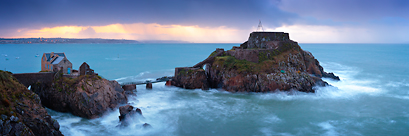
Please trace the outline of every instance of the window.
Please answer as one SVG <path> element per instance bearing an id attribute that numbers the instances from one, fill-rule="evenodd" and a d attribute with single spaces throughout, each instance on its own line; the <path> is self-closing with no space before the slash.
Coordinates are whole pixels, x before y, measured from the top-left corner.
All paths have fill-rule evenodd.
<path id="1" fill-rule="evenodd" d="M 47 68 L 47 64 L 45 64 L 45 70 Z"/>
<path id="2" fill-rule="evenodd" d="M 51 70 L 53 69 L 52 66 L 53 65 L 50 66 Z"/>
<path id="3" fill-rule="evenodd" d="M 49 64 L 47 68 L 49 69 Z"/>

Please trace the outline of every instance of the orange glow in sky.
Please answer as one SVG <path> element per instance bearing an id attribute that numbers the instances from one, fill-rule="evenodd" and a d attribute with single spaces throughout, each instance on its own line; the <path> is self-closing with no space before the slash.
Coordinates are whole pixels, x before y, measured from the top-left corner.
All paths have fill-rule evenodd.
<path id="1" fill-rule="evenodd" d="M 145 40 L 176 40 L 200 43 L 216 42 L 221 43 L 239 43 L 244 41 L 247 37 L 250 31 L 245 31 L 231 28 L 223 27 L 225 26 L 217 27 L 204 27 L 194 26 L 172 25 L 162 25 L 154 23 L 150 24 L 140 23 L 135 23 L 131 24 L 113 24 L 102 26 L 68 26 L 48 27 L 36 30 L 17 30 L 21 35 L 20 37 L 53 37 L 76 38 L 95 38 L 118 39 Z"/>

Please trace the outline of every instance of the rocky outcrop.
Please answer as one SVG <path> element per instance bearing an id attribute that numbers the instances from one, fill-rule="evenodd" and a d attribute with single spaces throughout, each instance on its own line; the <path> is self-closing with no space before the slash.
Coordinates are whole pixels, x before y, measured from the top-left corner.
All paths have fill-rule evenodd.
<path id="1" fill-rule="evenodd" d="M 207 79 L 206 73 L 205 73 L 204 69 L 198 68 L 181 67 L 179 68 L 175 68 L 175 75 L 172 80 L 172 82 L 171 84 L 175 86 L 180 87 L 187 89 L 201 89 L 205 90 L 209 88 L 209 85 Z"/>
<path id="2" fill-rule="evenodd" d="M 51 109 L 62 112 L 70 112 L 74 115 L 91 119 L 99 117 L 103 115 L 105 111 L 115 109 L 119 104 L 123 104 L 127 102 L 127 97 L 124 90 L 121 87 L 116 81 L 109 81 L 100 77 L 97 75 L 86 75 L 75 78 L 71 78 L 61 77 L 57 79 L 56 78 L 51 85 L 43 84 L 32 85 L 31 89 L 40 96 L 43 105 Z"/>
<path id="3" fill-rule="evenodd" d="M 119 126 L 125 127 L 123 126 L 128 126 L 133 120 L 134 122 L 134 117 L 135 119 L 137 115 L 142 115 L 142 111 L 138 108 L 134 108 L 134 107 L 130 105 L 127 105 L 119 107 L 119 110 L 120 114 L 119 119 L 121 123 L 121 125 Z"/>
<path id="4" fill-rule="evenodd" d="M 231 92 L 267 92 L 281 90 L 281 91 L 296 90 L 304 92 L 315 92 L 313 87 L 317 85 L 323 86 L 328 84 L 320 78 L 326 77 L 338 80 L 340 79 L 332 73 L 326 73 L 310 52 L 302 50 L 298 43 L 289 39 L 288 33 L 276 32 L 254 32 L 250 34 L 249 40 L 244 43 L 239 47 L 233 47 L 233 49 L 226 51 L 218 49 L 211 54 L 208 59 L 199 63 L 192 68 L 175 68 L 175 79 L 172 85 L 189 89 L 200 88 L 199 86 L 194 86 L 191 84 L 208 86 L 212 88 L 222 88 Z M 206 72 L 199 73 L 200 67 L 206 64 Z M 189 70 L 192 72 L 184 72 Z"/>
<path id="5" fill-rule="evenodd" d="M 11 73 L 0 70 L 0 110 L 0 135 L 34 135 L 41 136 L 45 135 L 52 136 L 60 136 L 62 135 L 59 129 L 60 127 L 58 122 L 49 115 L 46 110 L 42 107 L 40 99 L 38 95 L 29 90 L 23 85 L 19 83 L 17 79 L 12 76 Z"/>

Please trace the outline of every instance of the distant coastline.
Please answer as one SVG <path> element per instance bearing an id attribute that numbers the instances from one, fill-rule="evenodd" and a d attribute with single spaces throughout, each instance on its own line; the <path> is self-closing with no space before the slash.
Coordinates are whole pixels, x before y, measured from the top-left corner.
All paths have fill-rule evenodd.
<path id="1" fill-rule="evenodd" d="M 80 43 L 84 44 L 97 43 L 95 44 L 102 43 L 118 43 L 123 44 L 121 43 L 129 44 L 134 43 L 132 44 L 143 43 L 190 43 L 185 41 L 167 40 L 152 40 L 138 41 L 134 40 L 118 39 L 111 39 L 91 38 L 84 39 L 70 38 L 44 38 L 40 37 L 42 38 L 0 38 L 0 44 L 65 44 Z"/>

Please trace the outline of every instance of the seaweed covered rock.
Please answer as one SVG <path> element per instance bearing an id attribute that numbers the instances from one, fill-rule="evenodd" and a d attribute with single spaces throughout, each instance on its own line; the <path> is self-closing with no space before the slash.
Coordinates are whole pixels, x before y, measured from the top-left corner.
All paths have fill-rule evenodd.
<path id="1" fill-rule="evenodd" d="M 207 77 L 205 72 L 204 69 L 198 68 L 181 67 L 179 68 L 175 68 L 175 75 L 173 79 L 171 84 L 175 86 L 180 87 L 187 89 L 202 89 L 204 90 L 209 88 L 209 85 L 207 81 Z"/>
<path id="2" fill-rule="evenodd" d="M 10 72 L 2 71 L 0 69 L 0 100 L 1 98 L 0 107 L 0 135 L 34 135 L 41 136 L 45 135 L 54 136 L 61 136 L 62 134 L 59 130 L 59 126 L 58 122 L 49 115 L 46 110 L 42 107 L 40 99 L 38 95 L 29 90 L 23 85 L 18 82 L 18 80 L 13 77 Z"/>
<path id="3" fill-rule="evenodd" d="M 186 69 L 202 68 L 206 64 L 206 70 L 204 74 L 207 78 L 207 81 L 191 74 L 180 74 L 178 68 L 175 69 L 175 77 L 182 79 L 186 79 L 174 86 L 185 86 L 189 83 L 203 81 L 203 84 L 208 84 L 212 88 L 222 88 L 228 91 L 235 92 L 266 92 L 279 90 L 283 91 L 294 90 L 305 92 L 315 92 L 313 86 L 323 86 L 328 84 L 320 78 L 326 77 L 338 80 L 340 79 L 332 73 L 326 73 L 310 52 L 302 50 L 298 43 L 289 39 L 288 33 L 278 32 L 254 32 L 250 34 L 249 40 L 237 47 L 227 51 L 222 51 L 218 49 L 211 54 L 206 60 L 197 64 L 192 68 L 183 68 Z"/>
<path id="4" fill-rule="evenodd" d="M 115 109 L 119 104 L 123 104 L 127 102 L 127 97 L 124 90 L 116 81 L 109 81 L 100 77 L 97 75 L 84 75 L 76 78 L 60 77 L 54 80 L 54 81 L 51 85 L 45 84 L 40 84 L 32 85 L 31 89 L 40 96 L 43 105 L 51 109 L 62 112 L 70 112 L 74 115 L 91 119 L 96 118 L 102 116 L 105 111 Z"/>

